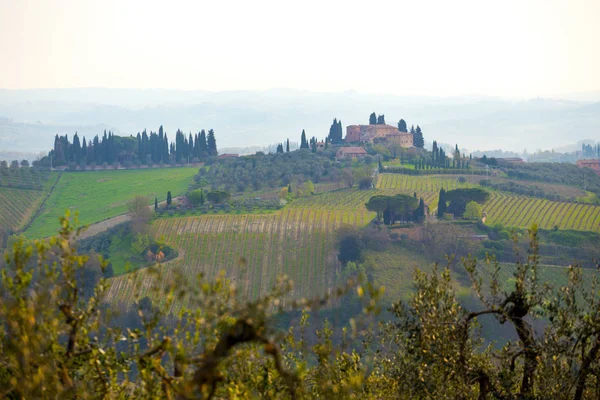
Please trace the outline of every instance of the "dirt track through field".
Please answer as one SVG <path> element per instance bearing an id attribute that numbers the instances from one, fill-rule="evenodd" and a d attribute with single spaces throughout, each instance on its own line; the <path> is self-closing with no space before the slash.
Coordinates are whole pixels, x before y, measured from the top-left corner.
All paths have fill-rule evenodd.
<path id="1" fill-rule="evenodd" d="M 100 222 L 89 225 L 78 237 L 79 240 L 88 238 L 94 236 L 118 225 L 125 222 L 127 222 L 132 219 L 129 214 L 121 214 L 121 215 L 111 218 L 105 220 Z M 180 201 L 182 197 L 174 197 L 172 201 Z M 163 206 L 166 202 L 164 201 L 159 203 L 159 206 Z M 150 206 L 152 211 L 154 206 Z"/>

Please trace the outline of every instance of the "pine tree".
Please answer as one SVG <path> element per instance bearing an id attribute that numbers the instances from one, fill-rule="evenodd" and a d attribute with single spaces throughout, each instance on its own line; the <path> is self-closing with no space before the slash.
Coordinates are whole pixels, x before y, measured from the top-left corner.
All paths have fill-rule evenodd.
<path id="1" fill-rule="evenodd" d="M 215 136 L 213 129 L 208 130 L 207 140 L 206 138 L 207 144 L 207 151 L 209 156 L 217 156 L 218 154 Z"/>
<path id="2" fill-rule="evenodd" d="M 303 149 L 307 149 L 309 148 L 309 144 L 306 138 L 305 130 L 303 129 L 301 136 L 301 144 L 300 148 Z"/>
<path id="3" fill-rule="evenodd" d="M 370 114 L 369 121 L 369 125 L 376 125 L 377 123 L 377 116 L 375 112 L 374 112 Z"/>
<path id="4" fill-rule="evenodd" d="M 398 130 L 401 132 L 408 132 L 407 127 L 407 125 L 404 119 L 400 119 L 400 121 L 398 123 Z"/>
<path id="5" fill-rule="evenodd" d="M 167 207 L 169 207 L 171 205 L 172 201 L 172 196 L 170 191 L 168 191 L 167 194 L 167 200 L 166 198 Z"/>
<path id="6" fill-rule="evenodd" d="M 414 125 L 412 125 L 410 131 L 410 133 L 414 135 L 415 134 L 415 130 Z"/>

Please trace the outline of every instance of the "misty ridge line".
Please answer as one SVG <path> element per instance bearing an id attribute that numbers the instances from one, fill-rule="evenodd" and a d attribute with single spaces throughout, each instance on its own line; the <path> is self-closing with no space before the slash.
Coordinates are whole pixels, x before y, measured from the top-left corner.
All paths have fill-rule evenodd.
<path id="1" fill-rule="evenodd" d="M 77 131 L 80 136 L 94 136 L 106 129 L 123 136 L 135 135 L 145 129 L 154 130 L 163 125 L 166 131 L 173 133 L 178 129 L 194 133 L 200 126 L 213 126 L 219 134 L 221 149 L 262 149 L 287 139 L 297 142 L 303 128 L 310 137 L 324 138 L 334 117 L 345 125 L 365 123 L 372 110 L 384 114 L 388 123 L 394 124 L 401 118 L 422 126 L 426 142 L 434 140 L 471 151 L 502 149 L 522 154 L 524 148 L 530 153 L 540 150 L 571 151 L 581 146 L 579 142 L 596 138 L 600 129 L 600 102 L 554 99 L 511 100 L 494 97 L 435 97 L 362 94 L 354 91 L 323 93 L 289 89 L 276 89 L 260 91 L 230 91 L 216 92 L 167 89 L 127 89 L 86 88 L 82 89 L 37 89 L 15 90 L 0 89 L 0 152 L 38 153 L 51 147 L 54 135 L 73 134 Z M 589 92 L 591 99 L 596 92 Z"/>

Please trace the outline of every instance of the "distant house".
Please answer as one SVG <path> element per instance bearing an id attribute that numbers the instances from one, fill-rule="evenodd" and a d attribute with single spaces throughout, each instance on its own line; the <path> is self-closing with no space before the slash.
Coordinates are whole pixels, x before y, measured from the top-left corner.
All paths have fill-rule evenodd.
<path id="1" fill-rule="evenodd" d="M 325 149 L 325 142 L 323 141 L 319 141 L 321 142 L 316 142 L 316 150 L 319 151 L 324 151 Z"/>
<path id="2" fill-rule="evenodd" d="M 526 162 L 521 158 L 515 157 L 507 157 L 505 158 L 496 158 L 498 164 L 502 165 L 502 164 L 506 165 L 507 164 L 522 164 Z"/>
<path id="3" fill-rule="evenodd" d="M 352 159 L 361 158 L 367 155 L 367 153 L 364 148 L 360 147 L 342 147 L 337 150 L 336 157 L 339 159 Z"/>
<path id="4" fill-rule="evenodd" d="M 222 154 L 218 156 L 219 159 L 234 158 L 240 157 L 239 156 L 239 154 Z"/>
<path id="5" fill-rule="evenodd" d="M 576 163 L 579 168 L 589 168 L 593 170 L 597 173 L 600 174 L 600 160 L 596 159 L 588 159 L 584 160 L 578 160 Z"/>

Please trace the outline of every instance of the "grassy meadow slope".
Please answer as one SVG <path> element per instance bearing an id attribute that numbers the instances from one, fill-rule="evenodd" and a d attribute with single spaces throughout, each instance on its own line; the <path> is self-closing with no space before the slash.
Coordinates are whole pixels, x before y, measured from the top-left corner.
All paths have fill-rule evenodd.
<path id="1" fill-rule="evenodd" d="M 127 212 L 127 201 L 137 195 L 148 196 L 150 202 L 157 196 L 160 202 L 165 199 L 167 191 L 171 191 L 174 197 L 185 192 L 198 169 L 194 167 L 136 170 L 118 170 L 71 172 L 64 172 L 46 202 L 42 211 L 25 232 L 26 236 L 30 238 L 39 238 L 48 236 L 54 233 L 58 219 L 68 209 L 73 214 L 79 211 L 80 219 L 80 224 L 85 225 L 101 221 Z"/>

